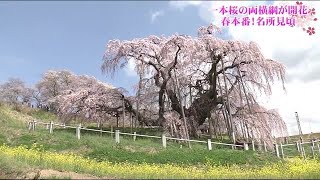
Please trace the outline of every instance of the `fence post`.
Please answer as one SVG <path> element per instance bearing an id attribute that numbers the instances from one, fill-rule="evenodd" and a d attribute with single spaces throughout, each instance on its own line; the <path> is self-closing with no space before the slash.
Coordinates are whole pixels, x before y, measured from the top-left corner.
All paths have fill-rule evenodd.
<path id="1" fill-rule="evenodd" d="M 78 125 L 76 128 L 76 138 L 78 138 Z"/>
<path id="2" fill-rule="evenodd" d="M 50 129 L 49 128 L 49 123 L 47 123 L 46 126 L 46 130 Z"/>
<path id="3" fill-rule="evenodd" d="M 32 129 L 32 122 L 29 121 L 28 123 L 28 127 L 29 133 Z"/>
<path id="4" fill-rule="evenodd" d="M 244 143 L 243 146 L 244 144 L 244 150 L 249 150 L 249 148 L 248 143 Z"/>
<path id="5" fill-rule="evenodd" d="M 113 126 L 111 124 L 111 136 L 113 139 Z"/>
<path id="6" fill-rule="evenodd" d="M 54 125 L 52 121 L 50 122 L 49 133 L 52 134 L 53 132 L 53 125 Z"/>
<path id="7" fill-rule="evenodd" d="M 33 126 L 32 124 L 32 130 L 35 131 L 36 126 L 35 128 L 36 124 L 34 119 L 32 122 Z"/>
<path id="8" fill-rule="evenodd" d="M 117 130 L 115 132 L 115 139 L 116 143 L 120 143 L 120 132 L 121 131 Z"/>
<path id="9" fill-rule="evenodd" d="M 300 152 L 300 146 L 298 141 L 297 140 L 296 145 L 297 151 Z"/>
<path id="10" fill-rule="evenodd" d="M 280 143 L 281 155 L 281 156 L 284 160 L 284 154 L 283 147 L 282 143 Z"/>
<path id="11" fill-rule="evenodd" d="M 34 121 L 34 132 L 36 130 L 37 122 L 38 121 Z"/>
<path id="12" fill-rule="evenodd" d="M 235 134 L 236 133 L 232 132 L 233 142 L 233 144 L 236 144 L 236 141 Z M 236 149 L 236 146 L 232 146 L 232 150 Z"/>
<path id="13" fill-rule="evenodd" d="M 265 141 L 263 141 L 264 151 L 267 152 L 267 146 Z"/>
<path id="14" fill-rule="evenodd" d="M 301 155 L 304 159 L 306 158 L 305 151 L 305 150 L 302 143 L 299 141 L 299 144 Z"/>
<path id="15" fill-rule="evenodd" d="M 254 140 L 252 140 L 252 150 L 255 151 L 255 147 Z"/>
<path id="16" fill-rule="evenodd" d="M 302 154 L 304 159 L 306 159 L 306 156 L 304 147 L 302 145 Z"/>
<path id="17" fill-rule="evenodd" d="M 63 123 L 63 127 L 65 130 L 66 126 L 65 123 Z"/>
<path id="18" fill-rule="evenodd" d="M 81 137 L 81 136 L 80 132 L 81 134 L 81 125 L 80 123 L 76 129 L 76 136 L 79 141 Z"/>
<path id="19" fill-rule="evenodd" d="M 289 144 L 289 140 L 288 137 L 284 137 L 285 143 L 288 144 Z"/>
<path id="20" fill-rule="evenodd" d="M 207 142 L 208 146 L 208 150 L 212 150 L 212 148 L 211 139 L 208 139 Z"/>
<path id="21" fill-rule="evenodd" d="M 300 151 L 302 157 L 304 157 L 304 149 L 300 141 L 298 143 Z"/>
<path id="22" fill-rule="evenodd" d="M 314 140 L 311 140 L 311 145 L 312 157 L 315 158 L 315 155 L 314 150 L 315 144 Z"/>
<path id="23" fill-rule="evenodd" d="M 319 153 L 320 155 L 320 147 L 319 142 L 318 140 L 317 145 Z"/>
<path id="24" fill-rule="evenodd" d="M 136 141 L 136 132 L 132 133 L 135 134 L 133 136 L 133 140 Z"/>
<path id="25" fill-rule="evenodd" d="M 280 158 L 279 151 L 278 144 L 274 144 L 275 152 L 277 157 Z"/>
<path id="26" fill-rule="evenodd" d="M 260 151 L 261 153 L 263 146 L 263 145 L 261 141 L 260 141 L 257 143 L 258 147 L 258 151 Z"/>
<path id="27" fill-rule="evenodd" d="M 162 134 L 162 144 L 165 149 L 166 147 L 166 138 L 165 134 Z"/>
<path id="28" fill-rule="evenodd" d="M 313 159 L 315 159 L 314 146 L 311 146 L 312 155 Z"/>
<path id="29" fill-rule="evenodd" d="M 313 146 L 314 148 L 315 144 L 315 142 L 312 138 L 311 142 L 311 146 Z"/>

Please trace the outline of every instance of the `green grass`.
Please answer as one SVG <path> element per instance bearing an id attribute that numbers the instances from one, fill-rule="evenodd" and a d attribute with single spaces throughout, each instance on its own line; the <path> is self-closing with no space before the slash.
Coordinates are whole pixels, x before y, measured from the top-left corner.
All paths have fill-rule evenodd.
<path id="1" fill-rule="evenodd" d="M 0 156 L 0 179 L 14 179 L 19 176 L 23 176 L 21 175 L 24 174 L 24 171 L 27 167 L 26 163 L 24 163 L 20 161 L 16 161 L 12 159 L 5 156 Z"/>
<path id="2" fill-rule="evenodd" d="M 302 136 L 303 142 L 311 141 L 311 139 L 320 139 L 320 133 L 312 133 L 308 134 L 303 134 Z M 288 139 L 288 143 L 297 143 L 295 142 L 300 141 L 300 135 L 291 135 L 293 136 L 289 136 Z M 277 138 L 277 141 L 280 142 L 284 140 L 284 138 Z"/>
<path id="3" fill-rule="evenodd" d="M 189 149 L 185 143 L 180 144 L 173 141 L 168 141 L 166 149 L 162 147 L 161 139 L 155 139 L 138 137 L 134 142 L 132 136 L 121 136 L 120 140 L 120 144 L 116 144 L 114 138 L 109 134 L 103 133 L 101 137 L 99 132 L 94 132 L 81 130 L 81 140 L 76 140 L 75 129 L 71 129 L 55 128 L 52 135 L 46 130 L 44 125 L 37 125 L 36 131 L 28 131 L 26 123 L 28 119 L 36 117 L 40 119 L 45 119 L 49 121 L 53 120 L 57 121 L 57 118 L 52 114 L 38 110 L 24 111 L 18 112 L 14 111 L 7 106 L 0 106 L 0 122 L 5 125 L 0 127 L 0 143 L 5 143 L 11 146 L 25 145 L 31 147 L 34 142 L 43 146 L 44 150 L 64 153 L 71 152 L 83 155 L 85 157 L 95 158 L 99 161 L 107 160 L 111 162 L 118 162 L 149 163 L 164 164 L 168 163 L 179 164 L 190 164 L 194 165 L 207 163 L 224 165 L 227 164 L 245 164 L 260 165 L 278 160 L 272 153 L 263 153 L 251 151 L 233 150 L 219 146 L 213 146 L 213 151 L 208 151 L 206 143 L 201 144 L 197 143 L 191 143 L 193 149 Z M 154 129 L 148 131 L 144 129 L 137 129 L 137 133 L 156 135 L 162 134 L 160 130 Z M 125 131 L 130 132 L 130 127 Z M 29 116 L 25 114 L 31 114 Z"/>
<path id="4" fill-rule="evenodd" d="M 105 178 L 115 177 L 120 178 L 145 178 L 149 179 L 170 178 L 189 178 L 187 179 L 194 178 L 198 179 L 209 178 L 216 178 L 220 179 L 229 178 L 240 178 L 245 179 L 252 178 L 256 179 L 261 178 L 263 179 L 268 178 L 319 178 L 319 174 L 320 160 L 305 160 L 296 158 L 269 164 L 260 167 L 254 166 L 233 165 L 227 166 L 221 166 L 214 164 L 194 165 L 190 166 L 166 164 L 159 164 L 145 163 L 138 165 L 131 162 L 123 162 L 111 163 L 107 161 L 98 162 L 94 159 L 87 158 L 73 154 L 67 154 L 55 153 L 42 150 L 41 146 L 34 146 L 31 149 L 21 146 L 14 148 L 6 146 L 0 146 L 0 156 L 4 156 L 9 157 L 15 160 L 27 163 L 31 166 L 53 169 L 60 171 L 67 171 L 90 174 L 100 177 Z M 56 173 L 51 173 L 52 175 Z"/>
<path id="5" fill-rule="evenodd" d="M 283 148 L 283 152 L 286 158 L 287 157 L 294 157 L 301 156 L 302 158 L 301 152 L 298 151 L 296 147 L 296 145 L 292 146 L 284 146 Z M 306 157 L 308 157 L 313 158 L 313 154 L 311 148 L 311 144 L 303 144 L 302 146 L 304 149 Z M 319 157 L 320 153 L 319 148 L 318 150 L 317 144 L 314 148 L 314 155 L 317 157 Z M 280 151 L 281 151 L 280 147 L 279 150 Z"/>
<path id="6" fill-rule="evenodd" d="M 153 139 L 139 138 L 134 142 L 131 137 L 124 137 L 120 138 L 120 144 L 116 144 L 114 139 L 110 135 L 104 134 L 100 138 L 99 134 L 89 133 L 81 133 L 81 140 L 76 139 L 74 129 L 55 129 L 53 134 L 49 134 L 47 130 L 39 128 L 34 132 L 24 134 L 12 141 L 11 145 L 15 146 L 22 145 L 32 146 L 32 143 L 36 143 L 43 146 L 44 150 L 48 151 L 69 152 L 79 153 L 87 157 L 94 158 L 100 161 L 107 160 L 111 162 L 119 162 L 152 163 L 163 164 L 167 163 L 184 164 L 202 164 L 210 162 L 211 163 L 224 165 L 227 164 L 263 164 L 267 162 L 272 162 L 278 159 L 272 154 L 253 152 L 255 151 L 244 151 L 240 150 L 236 151 L 229 149 L 214 149 L 212 152 L 207 150 L 206 144 L 193 144 L 192 149 L 190 149 L 184 145 L 181 149 L 178 143 L 172 142 L 168 142 L 168 145 L 166 149 L 162 147 L 160 139 Z"/>
<path id="7" fill-rule="evenodd" d="M 66 128 L 66 129 L 56 127 L 53 131 L 53 134 L 49 134 L 49 130 L 46 130 L 44 125 L 38 124 L 36 130 L 29 132 L 27 126 L 27 122 L 35 118 L 45 122 L 53 121 L 58 122 L 57 117 L 53 114 L 39 110 L 29 109 L 22 109 L 18 112 L 13 110 L 8 106 L 2 105 L 0 108 L 0 122 L 3 126 L 0 126 L 0 144 L 4 143 L 11 147 L 24 145 L 31 149 L 35 143 L 40 146 L 42 151 L 47 152 L 57 152 L 61 154 L 72 153 L 79 155 L 85 158 L 89 158 L 99 162 L 124 163 L 129 163 L 133 166 L 137 165 L 152 164 L 157 164 L 166 166 L 170 164 L 181 167 L 205 167 L 237 165 L 240 167 L 263 167 L 267 164 L 280 161 L 273 153 L 266 153 L 255 151 L 232 150 L 222 146 L 214 146 L 212 151 L 207 150 L 207 143 L 191 143 L 192 147 L 190 150 L 186 143 L 180 143 L 170 140 L 167 143 L 167 148 L 163 148 L 161 139 L 137 137 L 135 142 L 131 136 L 120 136 L 120 144 L 116 144 L 114 138 L 110 134 L 97 132 L 81 130 L 81 140 L 76 139 L 75 129 Z M 0 178 L 10 178 L 19 177 L 28 168 L 33 167 L 25 162 L 16 162 L 12 159 L 0 156 Z M 137 128 L 135 131 L 139 134 L 146 134 L 160 136 L 162 133 L 160 129 L 149 129 Z M 286 156 L 295 156 L 299 154 L 293 145 L 289 147 L 284 147 L 284 152 Z M 312 155 L 309 151 L 310 145 L 304 145 L 307 156 Z M 122 132 L 130 132 L 131 128 L 117 128 Z M 40 163 L 34 168 L 42 168 Z M 62 166 L 56 170 L 65 170 Z M 62 178 L 53 176 L 49 179 L 58 178 Z M 104 130 L 111 130 L 107 126 Z M 95 128 L 91 126 L 88 128 Z"/>
<path id="8" fill-rule="evenodd" d="M 50 112 L 48 112 L 41 110 L 37 109 L 33 109 L 30 113 L 31 116 L 36 119 L 40 120 L 44 122 L 56 121 L 57 119 L 56 115 Z"/>
<path id="9" fill-rule="evenodd" d="M 163 130 L 160 128 L 147 128 L 149 127 L 143 128 L 139 127 L 135 128 L 125 127 L 126 128 L 120 127 L 112 127 L 112 129 L 109 125 L 109 127 L 105 127 L 101 128 L 101 129 L 105 131 L 109 131 L 114 130 L 112 131 L 119 130 L 120 132 L 131 133 L 135 132 L 138 134 L 154 136 L 158 136 L 161 137 L 163 133 Z M 232 142 L 227 135 L 224 135 L 223 139 L 219 138 L 211 138 L 212 142 L 219 142 L 228 143 L 232 143 Z M 211 137 L 208 135 L 203 135 L 196 140 L 199 140 L 206 141 Z M 86 127 L 92 129 L 96 129 L 100 130 L 100 128 L 98 128 L 97 127 L 90 124 Z M 225 146 L 219 145 L 217 145 L 216 148 L 221 148 Z M 76 126 L 78 125 L 73 125 Z"/>

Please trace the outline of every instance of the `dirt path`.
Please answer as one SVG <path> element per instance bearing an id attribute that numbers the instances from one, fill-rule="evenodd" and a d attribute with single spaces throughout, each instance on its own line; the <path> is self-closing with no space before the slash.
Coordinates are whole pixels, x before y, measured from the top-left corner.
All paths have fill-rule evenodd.
<path id="1" fill-rule="evenodd" d="M 116 178 L 104 177 L 100 177 L 94 176 L 87 174 L 83 174 L 72 172 L 63 172 L 55 170 L 50 169 L 47 169 L 43 170 L 36 170 L 25 175 L 26 176 L 21 178 L 28 179 L 46 179 L 50 178 L 51 179 L 55 178 L 60 179 L 114 179 Z"/>

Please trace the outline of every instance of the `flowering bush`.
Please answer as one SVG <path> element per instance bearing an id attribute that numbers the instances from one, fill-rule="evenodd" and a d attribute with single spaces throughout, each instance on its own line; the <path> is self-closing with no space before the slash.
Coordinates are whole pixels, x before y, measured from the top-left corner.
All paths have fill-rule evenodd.
<path id="1" fill-rule="evenodd" d="M 161 165 L 157 164 L 137 164 L 125 162 L 125 163 L 98 162 L 94 159 L 85 158 L 74 154 L 60 154 L 53 152 L 44 152 L 41 146 L 34 145 L 31 149 L 27 149 L 25 146 L 11 147 L 4 145 L 0 147 L 0 155 L 10 158 L 17 161 L 22 161 L 34 166 L 39 166 L 42 168 L 51 168 L 59 170 L 73 171 L 78 172 L 88 173 L 100 176 L 105 176 L 121 178 L 204 178 L 320 178 L 320 162 L 317 160 L 312 160 L 292 159 L 285 161 L 281 161 L 277 163 L 269 164 L 262 167 L 245 167 L 236 165 L 226 166 L 211 165 L 195 166 L 183 166 L 185 167 L 169 164 L 165 164 Z"/>

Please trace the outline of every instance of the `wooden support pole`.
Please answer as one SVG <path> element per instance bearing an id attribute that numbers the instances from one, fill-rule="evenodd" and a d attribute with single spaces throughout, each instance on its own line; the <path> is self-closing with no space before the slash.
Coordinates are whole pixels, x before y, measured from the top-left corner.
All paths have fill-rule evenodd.
<path id="1" fill-rule="evenodd" d="M 123 108 L 122 106 L 123 110 L 123 132 L 126 132 L 124 131 L 125 125 L 125 100 L 124 102 L 125 97 L 123 95 L 123 101 L 122 99 L 123 103 Z"/>
<path id="2" fill-rule="evenodd" d="M 299 142 L 296 142 L 296 148 L 299 153 L 300 151 L 300 146 Z"/>
<path id="3" fill-rule="evenodd" d="M 301 144 L 303 142 L 302 135 L 303 135 L 300 122 L 299 117 L 297 112 L 295 112 L 296 119 L 298 127 L 300 138 Z"/>
<path id="4" fill-rule="evenodd" d="M 119 128 L 119 116 L 118 111 L 116 115 L 117 124 L 117 128 Z"/>
<path id="5" fill-rule="evenodd" d="M 185 115 L 185 111 L 182 100 L 182 96 L 181 95 L 179 82 L 177 78 L 175 69 L 174 68 L 174 73 L 175 81 L 173 81 L 174 85 L 175 88 L 177 93 L 178 93 L 178 96 L 181 108 L 182 116 L 184 124 L 184 129 L 186 136 L 186 137 L 188 140 L 190 139 L 189 134 L 188 126 L 187 123 Z M 190 141 L 188 141 L 188 147 L 191 148 L 191 146 Z M 176 84 L 175 82 L 176 80 Z"/>
<path id="6" fill-rule="evenodd" d="M 140 103 L 140 97 L 142 86 L 142 80 L 143 76 L 142 78 L 142 73 L 139 73 L 139 84 L 138 88 L 137 101 L 136 103 L 137 107 L 137 111 L 135 120 L 134 124 L 135 130 L 137 127 L 137 122 L 139 122 L 139 115 L 140 107 L 139 109 Z M 143 69 L 142 70 L 143 72 Z"/>
<path id="7" fill-rule="evenodd" d="M 248 107 L 250 114 L 252 114 L 252 112 L 248 96 L 246 90 L 246 88 L 245 88 L 242 76 L 242 74 L 239 68 L 237 68 L 239 76 L 240 76 L 240 84 L 242 85 L 243 89 L 243 90 L 245 97 Z M 247 123 L 246 122 L 246 126 L 248 135 L 249 137 L 249 131 Z M 251 129 L 251 137 L 254 138 L 254 134 L 252 130 L 252 127 Z"/>
<path id="8" fill-rule="evenodd" d="M 132 112 L 130 112 L 130 129 L 131 127 L 130 133 L 132 133 L 133 129 L 133 121 Z"/>
<path id="9" fill-rule="evenodd" d="M 279 151 L 278 144 L 274 144 L 275 152 L 276 156 L 279 158 L 280 158 Z"/>
<path id="10" fill-rule="evenodd" d="M 227 103 L 227 111 L 228 111 L 227 115 L 229 115 L 228 118 L 229 116 L 229 120 L 231 131 L 231 136 L 233 132 L 234 133 L 233 123 L 232 118 L 230 105 L 229 96 L 228 88 L 227 83 L 225 72 L 223 59 L 221 59 L 221 63 L 223 71 L 221 72 L 223 72 L 223 76 L 225 87 L 225 92 Z M 236 140 L 232 135 L 233 140 L 233 144 L 236 144 Z"/>
<path id="11" fill-rule="evenodd" d="M 267 152 L 267 146 L 265 141 L 263 141 L 264 151 Z"/>
<path id="12" fill-rule="evenodd" d="M 257 143 L 258 147 L 258 151 L 260 151 L 261 153 L 263 146 L 264 145 L 260 142 Z"/>
<path id="13" fill-rule="evenodd" d="M 228 113 L 226 109 L 226 105 L 224 99 L 222 102 L 223 107 L 222 105 L 222 111 L 223 117 L 225 121 L 225 123 L 227 127 L 228 134 L 229 136 L 231 135 L 230 132 L 231 128 L 229 118 Z M 220 90 L 221 96 L 223 93 L 221 85 L 219 76 L 217 77 L 218 83 L 218 85 Z M 223 139 L 223 137 L 221 134 L 221 139 Z"/>

